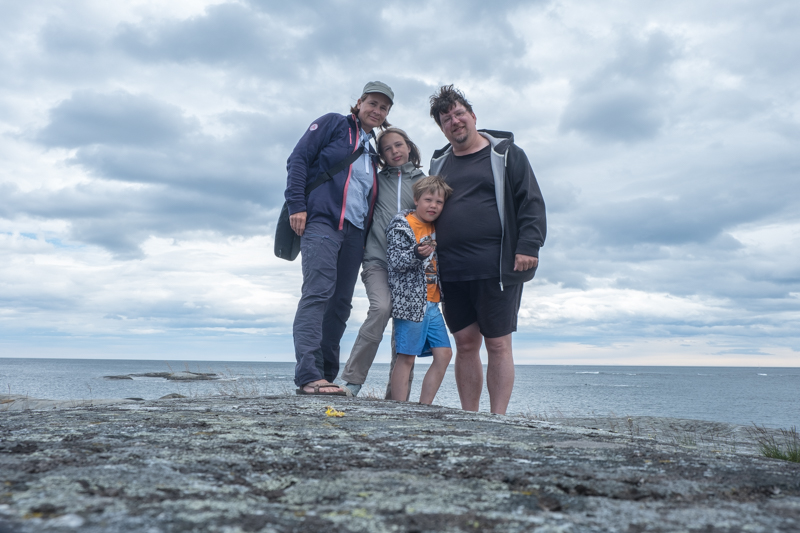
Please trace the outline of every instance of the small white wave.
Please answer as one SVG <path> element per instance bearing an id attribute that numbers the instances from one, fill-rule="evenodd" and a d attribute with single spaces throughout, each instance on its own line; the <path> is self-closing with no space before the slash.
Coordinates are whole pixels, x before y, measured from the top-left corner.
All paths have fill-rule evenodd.
<path id="1" fill-rule="evenodd" d="M 762 376 L 766 376 L 769 374 L 759 373 L 757 375 Z"/>
<path id="2" fill-rule="evenodd" d="M 601 373 L 598 371 L 592 371 L 594 372 L 586 371 L 579 371 L 581 372 L 576 372 L 576 374 L 592 374 L 597 375 Z"/>

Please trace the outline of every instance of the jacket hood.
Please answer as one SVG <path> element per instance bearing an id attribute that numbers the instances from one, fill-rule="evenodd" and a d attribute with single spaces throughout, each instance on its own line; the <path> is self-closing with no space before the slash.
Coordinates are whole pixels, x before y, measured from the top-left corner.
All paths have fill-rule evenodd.
<path id="1" fill-rule="evenodd" d="M 514 141 L 514 133 L 496 130 L 481 129 L 477 132 L 489 141 L 494 151 L 499 153 L 504 154 L 508 148 Z M 453 151 L 450 142 L 443 147 L 435 151 L 431 160 L 435 160 Z"/>
<path id="2" fill-rule="evenodd" d="M 415 211 L 415 209 L 404 209 L 395 215 L 392 219 L 387 227 L 387 232 L 393 226 L 399 223 L 402 224 L 408 225 L 407 215 Z"/>

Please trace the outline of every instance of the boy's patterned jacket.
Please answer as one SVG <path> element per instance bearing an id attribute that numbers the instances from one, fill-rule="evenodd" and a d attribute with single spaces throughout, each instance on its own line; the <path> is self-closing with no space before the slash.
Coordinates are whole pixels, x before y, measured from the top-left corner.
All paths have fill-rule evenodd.
<path id="1" fill-rule="evenodd" d="M 417 241 L 415 235 L 406 218 L 415 209 L 409 209 L 399 212 L 386 227 L 387 242 L 388 280 L 391 292 L 393 318 L 419 322 L 423 321 L 427 302 L 427 282 L 425 272 L 426 258 L 417 254 Z M 433 251 L 434 260 L 437 252 Z"/>

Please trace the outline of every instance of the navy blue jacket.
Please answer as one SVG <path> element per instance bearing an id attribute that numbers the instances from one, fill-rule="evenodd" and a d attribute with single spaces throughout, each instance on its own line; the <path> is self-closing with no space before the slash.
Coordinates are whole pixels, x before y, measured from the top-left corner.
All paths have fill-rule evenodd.
<path id="1" fill-rule="evenodd" d="M 317 188 L 306 198 L 305 191 L 306 186 L 314 182 L 320 173 L 324 172 L 346 158 L 350 154 L 357 150 L 360 131 L 360 125 L 355 115 L 346 116 L 336 113 L 328 113 L 313 122 L 298 142 L 287 161 L 287 185 L 285 196 L 290 214 L 307 211 L 306 224 L 314 221 L 323 222 L 339 230 L 343 228 L 347 196 L 347 191 L 352 173 L 352 164 L 335 175 L 329 180 Z M 376 153 L 370 144 L 370 151 L 373 167 L 373 183 L 369 210 L 365 230 L 370 224 L 378 189 L 377 176 Z"/>

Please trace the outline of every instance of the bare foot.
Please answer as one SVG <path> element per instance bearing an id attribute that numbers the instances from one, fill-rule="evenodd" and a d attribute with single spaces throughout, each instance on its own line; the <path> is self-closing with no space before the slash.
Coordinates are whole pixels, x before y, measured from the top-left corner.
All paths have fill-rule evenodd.
<path id="1" fill-rule="evenodd" d="M 304 392 L 311 394 L 319 394 L 317 393 L 340 395 L 344 392 L 340 387 L 323 379 L 315 381 L 305 384 L 302 388 Z"/>

